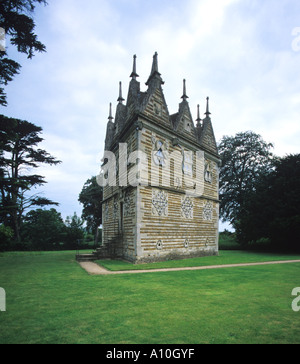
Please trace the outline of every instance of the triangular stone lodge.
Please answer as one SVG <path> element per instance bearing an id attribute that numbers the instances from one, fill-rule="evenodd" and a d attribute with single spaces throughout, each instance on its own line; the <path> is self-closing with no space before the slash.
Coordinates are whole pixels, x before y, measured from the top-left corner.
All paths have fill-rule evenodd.
<path id="1" fill-rule="evenodd" d="M 141 91 L 137 72 L 136 55 L 134 58 L 126 104 L 122 94 L 122 86 L 120 82 L 118 102 L 114 119 L 111 103 L 105 143 L 105 151 L 102 168 L 103 198 L 103 246 L 97 251 L 100 258 L 120 258 L 136 263 L 150 262 L 198 256 L 214 255 L 218 254 L 219 190 L 219 171 L 220 161 L 209 110 L 209 99 L 207 98 L 205 118 L 201 121 L 199 107 L 195 124 L 189 106 L 185 79 L 183 83 L 183 96 L 177 113 L 169 114 L 162 87 L 164 83 L 158 69 L 158 56 L 155 52 L 146 92 Z"/>

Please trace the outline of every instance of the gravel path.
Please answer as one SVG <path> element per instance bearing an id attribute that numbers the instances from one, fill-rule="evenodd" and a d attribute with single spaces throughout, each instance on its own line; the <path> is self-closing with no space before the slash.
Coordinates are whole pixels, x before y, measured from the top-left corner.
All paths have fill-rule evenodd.
<path id="1" fill-rule="evenodd" d="M 229 268 L 234 267 L 254 266 L 263 265 L 283 264 L 292 263 L 300 263 L 300 260 L 286 260 L 282 261 L 273 261 L 267 262 L 247 263 L 233 264 L 221 265 L 217 265 L 194 267 L 172 268 L 141 270 L 114 271 L 110 271 L 104 268 L 93 262 L 81 262 L 79 263 L 82 268 L 86 270 L 89 274 L 94 275 L 107 275 L 130 274 L 148 273 L 159 272 L 182 271 L 200 270 L 209 269 Z"/>

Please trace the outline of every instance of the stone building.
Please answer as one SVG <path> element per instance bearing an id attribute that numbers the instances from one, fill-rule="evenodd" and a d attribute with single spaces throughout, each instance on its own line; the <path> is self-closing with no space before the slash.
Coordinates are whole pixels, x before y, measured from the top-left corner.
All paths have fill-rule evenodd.
<path id="1" fill-rule="evenodd" d="M 135 55 L 126 104 L 122 94 L 121 82 L 115 116 L 113 119 L 111 103 L 105 143 L 105 150 L 102 168 L 98 181 L 104 186 L 103 197 L 103 247 L 97 251 L 101 257 L 118 257 L 137 263 L 157 261 L 170 259 L 218 254 L 218 238 L 219 204 L 218 184 L 219 158 L 209 110 L 209 101 L 207 97 L 205 117 L 202 121 L 198 105 L 197 118 L 194 123 L 187 100 L 186 83 L 184 79 L 182 100 L 177 113 L 169 114 L 162 87 L 164 83 L 158 69 L 158 57 L 155 53 L 146 91 L 142 93 L 138 79 Z"/>

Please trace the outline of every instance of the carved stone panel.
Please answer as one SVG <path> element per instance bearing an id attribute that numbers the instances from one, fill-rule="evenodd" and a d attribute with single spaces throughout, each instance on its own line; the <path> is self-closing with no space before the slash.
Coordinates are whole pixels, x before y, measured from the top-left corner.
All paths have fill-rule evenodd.
<path id="1" fill-rule="evenodd" d="M 194 204 L 191 198 L 184 196 L 186 197 L 182 197 L 181 204 L 181 216 L 188 219 L 192 219 L 193 217 L 193 212 Z"/>
<path id="2" fill-rule="evenodd" d="M 161 190 L 153 190 L 152 193 L 152 214 L 158 216 L 168 216 L 168 194 L 165 192 Z"/>
<path id="3" fill-rule="evenodd" d="M 104 212 L 104 217 L 105 221 L 108 221 L 109 217 L 109 206 L 108 202 L 105 203 Z"/>
<path id="4" fill-rule="evenodd" d="M 206 221 L 212 221 L 213 217 L 213 205 L 211 201 L 207 201 L 205 205 L 204 204 L 203 215 L 203 219 Z"/>
<path id="5" fill-rule="evenodd" d="M 125 193 L 124 202 L 124 215 L 125 217 L 130 215 L 131 213 L 131 197 L 129 192 L 127 192 Z"/>
<path id="6" fill-rule="evenodd" d="M 117 220 L 119 215 L 119 204 L 117 198 L 114 199 L 113 210 L 113 216 L 114 220 Z"/>

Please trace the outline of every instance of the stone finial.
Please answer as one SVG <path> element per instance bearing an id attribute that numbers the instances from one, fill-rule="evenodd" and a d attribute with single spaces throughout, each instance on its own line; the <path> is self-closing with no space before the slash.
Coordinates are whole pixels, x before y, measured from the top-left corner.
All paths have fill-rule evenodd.
<path id="1" fill-rule="evenodd" d="M 135 54 L 133 57 L 133 70 L 130 76 L 132 78 L 133 78 L 135 81 L 138 76 L 139 78 L 139 76 L 136 71 L 136 60 L 137 56 Z"/>
<path id="2" fill-rule="evenodd" d="M 185 101 L 189 98 L 186 93 L 186 81 L 184 78 L 183 83 L 183 96 L 181 98 Z"/>
<path id="3" fill-rule="evenodd" d="M 120 103 L 118 104 L 122 104 L 125 100 L 122 96 L 122 82 L 119 82 L 119 97 L 117 101 Z"/>
<path id="4" fill-rule="evenodd" d="M 158 54 L 156 51 L 153 57 L 153 62 L 152 66 L 151 75 L 152 75 L 157 72 L 158 73 L 159 73 L 158 68 Z"/>
<path id="5" fill-rule="evenodd" d="M 208 119 L 209 115 L 211 115 L 211 113 L 209 111 L 209 97 L 207 97 L 207 105 L 205 114 Z"/>
<path id="6" fill-rule="evenodd" d="M 200 117 L 200 106 L 198 103 L 197 108 L 197 120 L 196 118 L 197 123 L 197 127 L 201 126 L 201 121 L 202 121 Z"/>
<path id="7" fill-rule="evenodd" d="M 163 80 L 161 79 L 161 75 L 158 70 L 158 54 L 156 51 L 153 57 L 153 61 L 152 66 L 151 73 L 147 82 L 146 81 L 146 85 L 150 85 L 149 84 L 153 79 L 160 80 L 158 81 L 162 84 L 164 84 Z"/>
<path id="8" fill-rule="evenodd" d="M 114 119 L 112 115 L 112 103 L 110 103 L 109 111 L 109 115 L 108 119 L 111 121 Z"/>

